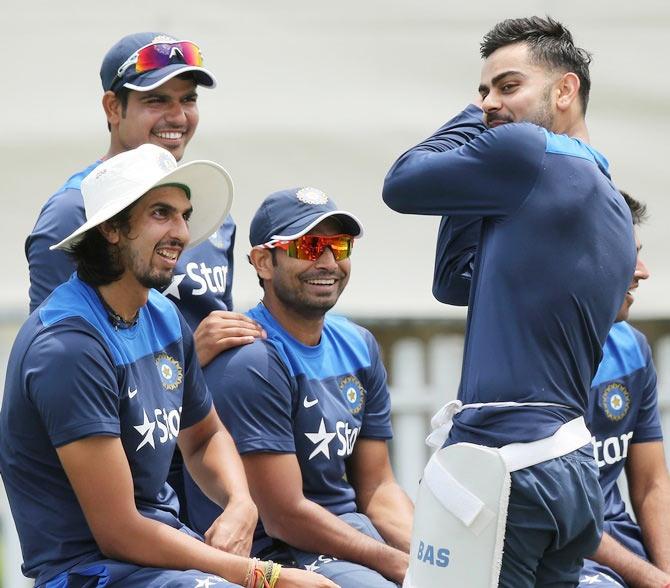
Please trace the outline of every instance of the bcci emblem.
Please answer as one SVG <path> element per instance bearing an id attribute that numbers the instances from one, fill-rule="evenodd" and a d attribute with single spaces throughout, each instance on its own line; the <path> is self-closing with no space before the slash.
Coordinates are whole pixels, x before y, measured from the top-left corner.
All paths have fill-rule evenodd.
<path id="1" fill-rule="evenodd" d="M 604 390 L 601 397 L 602 405 L 608 419 L 615 421 L 619 421 L 623 419 L 627 413 L 630 407 L 630 394 L 626 387 L 616 381 L 608 385 Z"/>
<path id="2" fill-rule="evenodd" d="M 360 381 L 354 375 L 350 375 L 342 378 L 338 383 L 339 389 L 343 391 L 348 402 L 351 414 L 358 414 L 364 406 L 366 392 Z"/>
<path id="3" fill-rule="evenodd" d="M 178 361 L 163 352 L 155 360 L 158 371 L 164 388 L 168 390 L 174 390 L 179 387 L 183 379 L 183 371 Z"/>
<path id="4" fill-rule="evenodd" d="M 321 205 L 328 203 L 328 198 L 326 194 L 320 190 L 315 188 L 309 187 L 304 187 L 296 192 L 296 197 L 302 202 L 306 204 Z"/>

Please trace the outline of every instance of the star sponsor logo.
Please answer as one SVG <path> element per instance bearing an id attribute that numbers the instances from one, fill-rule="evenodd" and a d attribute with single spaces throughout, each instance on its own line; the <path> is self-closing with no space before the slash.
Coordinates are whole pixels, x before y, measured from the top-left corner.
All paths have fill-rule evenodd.
<path id="1" fill-rule="evenodd" d="M 629 431 L 619 435 L 606 438 L 600 440 L 592 436 L 592 444 L 594 452 L 594 457 L 599 468 L 602 468 L 608 465 L 612 465 L 622 460 L 626 459 L 630 442 L 635 431 Z"/>
<path id="2" fill-rule="evenodd" d="M 303 566 L 307 571 L 316 572 L 322 565 L 330 563 L 334 561 L 338 561 L 337 558 L 331 557 L 324 555 L 319 555 L 317 559 L 310 563 Z"/>
<path id="3" fill-rule="evenodd" d="M 180 386 L 183 380 L 183 371 L 180 364 L 177 360 L 165 353 L 161 353 L 156 357 L 155 361 L 163 387 L 168 390 L 175 390 Z"/>
<path id="4" fill-rule="evenodd" d="M 338 456 L 344 457 L 352 454 L 356 440 L 360 431 L 359 427 L 351 427 L 349 423 L 345 421 L 337 421 L 335 428 L 335 432 L 328 432 L 323 416 L 320 423 L 317 433 L 303 433 L 315 446 L 308 459 L 311 460 L 320 454 L 324 455 L 329 461 L 331 459 L 330 448 L 331 442 L 336 436 L 339 442 L 336 452 Z"/>
<path id="5" fill-rule="evenodd" d="M 349 375 L 341 378 L 338 382 L 338 387 L 344 393 L 351 414 L 358 414 L 363 408 L 365 403 L 366 391 L 359 379 L 353 375 Z"/>
<path id="6" fill-rule="evenodd" d="M 177 438 L 180 430 L 180 419 L 182 407 L 177 409 L 155 408 L 152 421 L 147 413 L 143 408 L 143 422 L 139 425 L 135 425 L 134 428 L 142 438 L 136 449 L 137 452 L 144 447 L 149 445 L 152 449 L 156 449 L 156 442 L 164 444 Z M 158 429 L 158 435 L 156 435 L 156 429 Z"/>
<path id="7" fill-rule="evenodd" d="M 311 460 L 319 454 L 323 454 L 326 458 L 330 460 L 330 454 L 329 445 L 330 443 L 336 435 L 336 433 L 327 432 L 324 419 L 322 416 L 318 431 L 315 433 L 305 433 L 305 436 L 316 446 L 310 455 L 308 459 Z"/>
<path id="8" fill-rule="evenodd" d="M 209 292 L 217 295 L 221 295 L 225 293 L 227 289 L 227 281 L 228 267 L 224 265 L 219 265 L 211 267 L 204 263 L 190 262 L 185 267 L 186 273 L 180 274 L 174 274 L 171 282 L 167 288 L 162 292 L 164 296 L 171 296 L 177 300 L 182 300 L 182 293 L 189 296 L 189 293 L 182 290 L 189 282 L 183 283 L 187 276 L 196 286 L 191 289 L 190 295 L 195 296 L 201 296 Z"/>
<path id="9" fill-rule="evenodd" d="M 619 582 L 610 576 L 604 573 L 600 572 L 596 572 L 595 574 L 589 575 L 584 575 L 579 578 L 580 585 L 596 585 L 604 583 L 607 583 L 607 585 L 620 586 Z"/>
<path id="10" fill-rule="evenodd" d="M 601 395 L 601 405 L 608 419 L 614 421 L 621 421 L 627 414 L 631 404 L 630 393 L 624 385 L 618 382 L 614 382 L 605 387 Z"/>
<path id="11" fill-rule="evenodd" d="M 136 448 L 136 452 L 149 443 L 154 450 L 155 448 L 155 443 L 153 434 L 156 426 L 155 421 L 150 421 L 146 412 L 144 409 L 143 414 L 144 419 L 142 425 L 133 426 L 143 438 Z"/>
<path id="12" fill-rule="evenodd" d="M 225 582 L 225 580 L 218 576 L 214 576 L 208 575 L 207 577 L 203 578 L 196 579 L 196 583 L 193 588 L 210 588 Z"/>
<path id="13" fill-rule="evenodd" d="M 176 300 L 181 300 L 181 294 L 180 296 L 179 286 L 184 279 L 186 274 L 178 274 L 173 276 L 172 280 L 168 287 L 162 292 L 164 296 L 173 296 Z"/>

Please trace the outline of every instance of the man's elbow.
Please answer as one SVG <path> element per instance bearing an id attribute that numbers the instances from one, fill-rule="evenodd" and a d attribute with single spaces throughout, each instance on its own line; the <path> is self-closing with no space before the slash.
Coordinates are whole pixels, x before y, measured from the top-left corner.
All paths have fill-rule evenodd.
<path id="1" fill-rule="evenodd" d="M 282 509 L 281 512 L 271 513 L 261 513 L 261 519 L 266 533 L 269 536 L 284 542 L 291 545 L 294 537 L 295 530 L 300 523 L 301 517 L 297 512 L 287 509 Z"/>
<path id="2" fill-rule="evenodd" d="M 392 178 L 390 173 L 385 180 L 382 193 L 383 200 L 388 207 L 397 212 L 402 213 L 412 213 L 412 208 L 410 195 L 405 193 L 399 183 Z"/>
<path id="3" fill-rule="evenodd" d="M 441 303 L 456 306 L 467 306 L 469 301 L 469 294 L 470 280 L 463 278 L 452 278 L 446 284 L 441 282 L 433 284 L 432 291 L 434 298 Z"/>

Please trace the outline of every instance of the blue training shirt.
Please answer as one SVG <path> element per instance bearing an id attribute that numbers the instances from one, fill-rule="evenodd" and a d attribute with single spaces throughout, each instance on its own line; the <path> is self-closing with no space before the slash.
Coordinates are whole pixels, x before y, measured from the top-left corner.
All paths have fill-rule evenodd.
<path id="1" fill-rule="evenodd" d="M 219 415 L 232 435 L 241 454 L 258 452 L 295 453 L 301 470 L 304 496 L 337 515 L 356 511 L 355 492 L 346 479 L 346 464 L 358 438 L 389 439 L 393 436 L 390 420 L 390 399 L 386 384 L 386 373 L 380 358 L 377 343 L 368 331 L 342 317 L 326 314 L 320 344 L 307 347 L 287 333 L 263 305 L 259 305 L 247 313 L 265 328 L 268 338 L 224 352 L 205 367 L 205 375 Z M 189 518 L 195 530 L 204 533 L 221 511 L 198 490 L 191 479 L 187 481 Z M 257 553 L 270 544 L 260 522 L 255 535 L 253 553 Z"/>
<path id="2" fill-rule="evenodd" d="M 633 274 L 636 253 L 630 211 L 609 177 L 605 158 L 585 143 L 529 123 L 514 123 L 487 130 L 482 121 L 482 110 L 471 105 L 428 139 L 401 156 L 386 176 L 383 195 L 385 202 L 398 212 L 433 215 L 458 219 L 463 232 L 477 234 L 467 303 L 469 307 L 462 374 L 458 397 L 464 404 L 479 402 L 549 402 L 562 405 L 556 408 L 511 408 L 487 407 L 463 411 L 455 417 L 449 442 L 471 442 L 489 446 L 532 441 L 552 435 L 561 424 L 587 412 L 589 386 L 602 355 L 601 349 Z M 462 303 L 469 265 L 452 258 L 436 269 L 456 272 L 449 293 Z M 440 233 L 440 240 L 448 236 L 448 225 Z"/>
<path id="3" fill-rule="evenodd" d="M 604 529 L 618 541 L 642 557 L 648 558 L 644 549 L 640 530 L 627 513 L 616 482 L 625 465 L 630 444 L 662 440 L 657 391 L 657 379 L 649 345 L 644 335 L 625 322 L 619 322 L 612 326 L 603 349 L 603 358 L 593 381 L 589 401 L 589 426 L 593 435 L 593 445 L 595 458 L 600 469 L 599 479 L 603 492 L 605 509 L 604 520 Z"/>
<path id="4" fill-rule="evenodd" d="M 172 282 L 162 293 L 176 303 L 192 330 L 213 310 L 232 310 L 233 251 L 236 227 L 230 214 L 219 229 L 207 240 L 195 247 L 185 250 L 180 256 L 175 269 Z M 99 160 L 74 175 L 43 205 L 33 230 L 25 241 L 25 252 L 29 264 L 30 286 L 30 312 L 34 311 L 57 286 L 68 280 L 76 268 L 72 260 L 63 250 L 50 251 L 49 247 L 65 238 L 85 222 L 85 212 L 80 186 L 83 179 L 100 164 Z"/>
<path id="5" fill-rule="evenodd" d="M 23 573 L 41 583 L 78 563 L 103 559 L 55 450 L 79 439 L 94 436 L 120 437 L 132 474 L 137 508 L 143 515 L 180 529 L 177 498 L 166 479 L 180 429 L 192 425 L 208 415 L 212 402 L 196 357 L 190 329 L 173 305 L 156 291 L 150 291 L 148 303 L 141 308 L 136 326 L 115 331 L 96 292 L 76 276 L 55 290 L 37 312 L 32 313 L 19 332 L 10 355 L 0 419 L 0 470 L 21 544 L 24 561 Z"/>

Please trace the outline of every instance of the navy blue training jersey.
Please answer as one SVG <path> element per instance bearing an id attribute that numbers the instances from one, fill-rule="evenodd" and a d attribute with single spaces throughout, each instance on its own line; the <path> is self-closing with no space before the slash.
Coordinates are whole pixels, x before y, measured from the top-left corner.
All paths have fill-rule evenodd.
<path id="1" fill-rule="evenodd" d="M 644 551 L 640 530 L 627 513 L 616 482 L 624 467 L 630 444 L 662 440 L 655 370 L 649 346 L 644 335 L 625 322 L 615 323 L 610 331 L 603 349 L 603 358 L 593 381 L 589 402 L 589 426 L 593 436 L 594 455 L 600 470 L 599 479 L 603 491 L 605 510 L 605 530 L 617 540 L 643 557 L 647 557 Z"/>
<path id="2" fill-rule="evenodd" d="M 206 241 L 181 253 L 175 269 L 172 282 L 162 293 L 176 303 L 192 330 L 196 329 L 201 320 L 214 310 L 232 310 L 233 251 L 236 227 L 230 214 L 222 226 Z M 80 189 L 81 181 L 102 161 L 97 161 L 85 169 L 69 178 L 65 184 L 43 206 L 32 232 L 26 239 L 25 252 L 29 264 L 30 286 L 30 309 L 31 313 L 58 285 L 68 280 L 75 269 L 74 263 L 66 253 L 60 250 L 50 251 L 48 247 L 61 241 L 85 222 L 85 213 L 82 195 Z"/>
<path id="3" fill-rule="evenodd" d="M 54 449 L 90 436 L 119 436 L 131 469 L 137 508 L 141 514 L 179 529 L 178 504 L 173 490 L 165 482 L 179 431 L 207 416 L 212 402 L 196 357 L 191 332 L 173 305 L 157 292 L 151 290 L 148 303 L 141 308 L 136 326 L 115 331 L 94 289 L 75 277 L 55 290 L 21 328 L 10 354 L 0 420 L 0 470 L 22 547 L 24 574 L 42 582 L 80 562 L 103 559 Z"/>
<path id="4" fill-rule="evenodd" d="M 320 343 L 315 346 L 303 345 L 286 332 L 263 305 L 259 305 L 247 313 L 265 328 L 269 338 L 222 353 L 205 368 L 205 375 L 219 415 L 232 435 L 241 454 L 257 452 L 294 453 L 301 468 L 304 496 L 337 515 L 356 511 L 355 492 L 346 479 L 346 464 L 358 438 L 390 439 L 392 435 L 390 419 L 390 399 L 386 384 L 386 373 L 380 359 L 377 343 L 368 331 L 342 317 L 326 314 Z M 195 530 L 204 533 L 221 510 L 197 490 L 190 479 L 187 485 L 189 516 Z M 260 523 L 254 541 L 254 554 L 269 544 Z"/>
<path id="5" fill-rule="evenodd" d="M 468 300 L 469 309 L 459 398 L 464 404 L 479 402 L 551 402 L 562 406 L 555 408 L 510 408 L 488 407 L 463 411 L 455 417 L 449 442 L 465 441 L 491 446 L 536 440 L 553 434 L 561 424 L 587 412 L 589 386 L 601 357 L 603 344 L 633 275 L 636 253 L 631 217 L 627 206 L 610 179 L 605 158 L 583 142 L 529 123 L 507 124 L 489 130 L 482 124 L 482 110 L 472 105 L 426 140 L 400 157 L 386 177 L 383 196 L 389 206 L 401 212 L 457 218 L 463 230 L 477 235 Z M 453 258 L 437 269 L 456 272 L 449 293 L 462 302 L 463 292 L 459 287 L 467 287 L 469 264 Z M 449 236 L 448 225 L 440 233 L 441 240 Z"/>

